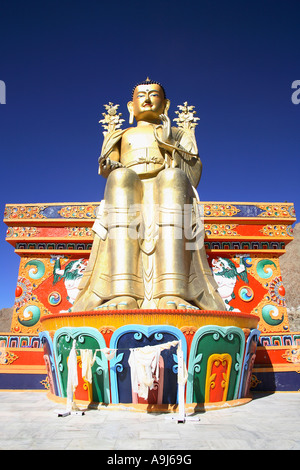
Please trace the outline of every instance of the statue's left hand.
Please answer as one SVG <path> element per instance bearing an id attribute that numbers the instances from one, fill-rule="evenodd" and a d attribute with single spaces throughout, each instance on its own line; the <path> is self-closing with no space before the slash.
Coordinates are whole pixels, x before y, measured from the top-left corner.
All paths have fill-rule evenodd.
<path id="1" fill-rule="evenodd" d="M 168 116 L 164 114 L 161 114 L 160 117 L 162 121 L 162 141 L 168 143 L 172 144 L 171 124 L 171 122 Z"/>

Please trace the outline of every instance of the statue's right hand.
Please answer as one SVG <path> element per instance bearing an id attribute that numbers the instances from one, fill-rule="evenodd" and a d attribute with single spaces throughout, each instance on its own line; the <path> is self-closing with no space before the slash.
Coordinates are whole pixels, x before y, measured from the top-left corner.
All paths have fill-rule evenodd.
<path id="1" fill-rule="evenodd" d="M 104 171 L 109 170 L 111 165 L 111 161 L 109 157 L 107 158 L 101 162 L 101 167 L 102 167 Z"/>
<path id="2" fill-rule="evenodd" d="M 120 162 L 114 161 L 112 161 L 108 156 L 107 158 L 100 162 L 100 167 L 99 165 L 100 173 L 100 174 L 104 176 L 104 177 L 108 177 L 109 174 L 115 169 L 123 166 Z"/>

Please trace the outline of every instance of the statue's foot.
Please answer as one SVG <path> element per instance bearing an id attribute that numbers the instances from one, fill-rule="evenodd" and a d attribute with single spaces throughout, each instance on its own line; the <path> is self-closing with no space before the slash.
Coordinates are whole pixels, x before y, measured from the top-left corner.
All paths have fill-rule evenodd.
<path id="1" fill-rule="evenodd" d="M 194 306 L 180 297 L 172 296 L 165 296 L 160 299 L 158 304 L 158 308 L 161 309 L 171 309 L 169 310 L 176 309 L 181 309 L 198 310 L 198 308 Z"/>
<path id="2" fill-rule="evenodd" d="M 138 307 L 136 299 L 132 297 L 128 296 L 119 296 L 104 303 L 95 309 L 98 310 L 113 310 L 117 309 L 118 310 L 137 309 Z"/>
<path id="3" fill-rule="evenodd" d="M 70 310 L 71 312 L 92 311 L 96 309 L 99 305 L 101 302 L 101 298 L 96 295 L 95 293 L 91 292 L 87 292 L 79 298 L 74 304 Z"/>

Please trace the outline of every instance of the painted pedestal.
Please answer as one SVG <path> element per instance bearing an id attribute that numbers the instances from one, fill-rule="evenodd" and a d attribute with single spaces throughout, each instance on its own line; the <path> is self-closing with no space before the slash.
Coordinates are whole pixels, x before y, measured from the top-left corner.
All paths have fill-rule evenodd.
<path id="1" fill-rule="evenodd" d="M 98 203 L 6 205 L 4 222 L 8 225 L 7 238 L 21 258 L 11 331 L 0 336 L 0 389 L 47 387 L 53 396 L 63 396 L 65 392 L 66 361 L 72 338 L 76 339 L 79 349 L 102 345 L 118 348 L 117 357 L 109 363 L 100 354 L 94 366 L 92 387 L 81 381 L 76 393 L 80 399 L 114 403 L 122 402 L 137 403 L 138 398 L 133 396 L 128 381 L 128 348 L 168 341 L 175 338 L 181 339 L 189 374 L 186 390 L 186 403 L 212 403 L 237 400 L 249 396 L 249 387 L 254 391 L 295 391 L 300 389 L 298 352 L 300 333 L 290 332 L 279 263 L 279 258 L 292 238 L 291 226 L 296 220 L 292 204 L 204 202 L 205 230 L 205 245 L 209 263 L 226 306 L 226 312 L 186 311 L 133 311 L 86 312 L 78 314 L 67 313 L 77 293 L 77 286 L 88 259 L 92 244 L 92 228 Z M 173 405 L 177 398 L 176 375 L 176 355 L 174 350 L 162 353 L 163 381 L 147 402 Z M 38 359 L 26 364 L 17 352 L 25 347 L 37 358 L 45 356 L 44 372 Z"/>
<path id="2" fill-rule="evenodd" d="M 67 361 L 74 339 L 78 353 L 78 376 L 80 376 L 80 349 L 98 350 L 108 347 L 117 351 L 115 357 L 108 362 L 101 351 L 96 353 L 96 360 L 92 368 L 92 393 L 86 385 L 78 386 L 74 398 L 95 402 L 132 404 L 151 405 L 153 410 L 157 409 L 156 405 L 167 409 L 177 403 L 177 346 L 161 352 L 159 380 L 146 399 L 138 397 L 132 390 L 130 370 L 128 362 L 130 349 L 157 345 L 180 340 L 188 371 L 188 378 L 186 388 L 186 402 L 190 404 L 216 403 L 241 399 L 249 397 L 251 375 L 259 333 L 255 327 L 259 318 L 251 314 L 192 310 L 173 310 L 151 310 L 123 311 L 117 310 L 81 312 L 75 314 L 61 313 L 42 317 L 41 321 L 44 331 L 40 335 L 47 359 L 51 393 L 66 398 L 67 378 L 68 374 Z"/>

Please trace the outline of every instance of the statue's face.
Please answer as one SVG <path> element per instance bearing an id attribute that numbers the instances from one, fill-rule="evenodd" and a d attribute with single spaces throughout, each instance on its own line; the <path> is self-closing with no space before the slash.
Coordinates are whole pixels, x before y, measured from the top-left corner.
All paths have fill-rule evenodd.
<path id="1" fill-rule="evenodd" d="M 132 105 L 133 113 L 135 117 L 136 121 L 143 120 L 148 121 L 159 120 L 159 116 L 164 113 L 167 101 L 164 97 L 164 93 L 160 85 L 154 84 L 139 85 L 135 88 L 133 96 Z"/>

